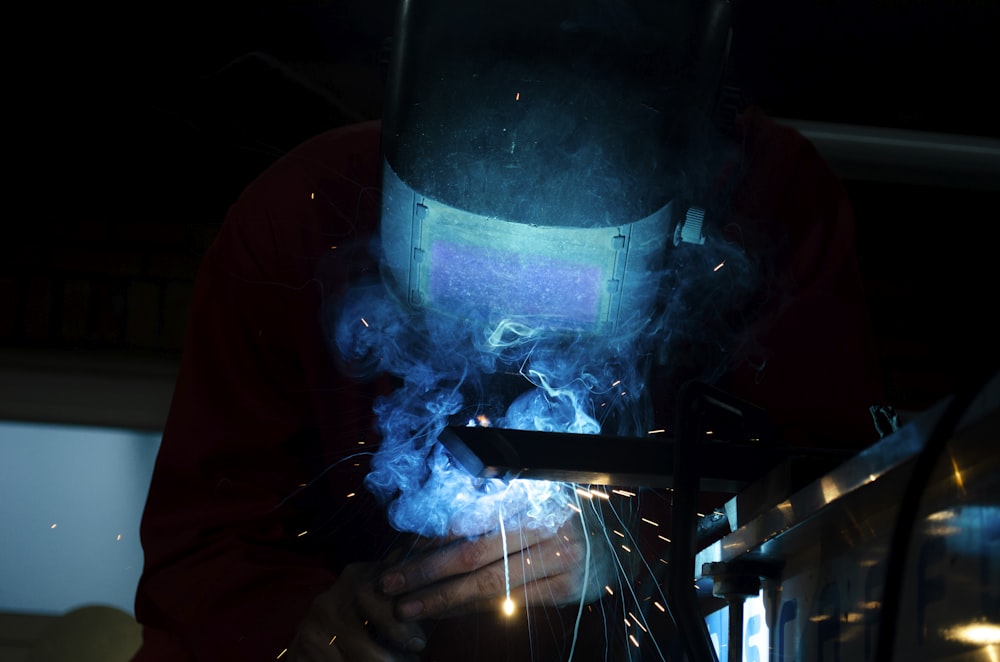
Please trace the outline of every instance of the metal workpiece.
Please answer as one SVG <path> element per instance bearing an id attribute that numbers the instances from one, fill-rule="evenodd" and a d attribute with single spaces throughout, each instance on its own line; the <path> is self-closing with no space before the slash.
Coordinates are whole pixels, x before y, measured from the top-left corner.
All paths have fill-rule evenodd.
<path id="1" fill-rule="evenodd" d="M 729 659 L 750 659 L 757 654 L 771 659 L 932 660 L 982 659 L 997 644 L 1000 616 L 1000 377 L 993 375 L 970 400 L 952 395 L 866 450 L 806 484 L 779 490 L 782 473 L 772 472 L 772 484 L 756 492 L 754 507 L 738 507 L 744 491 L 732 498 L 725 509 L 735 520 L 735 529 L 698 551 L 695 578 L 702 592 L 727 597 L 729 613 L 706 614 L 714 637 L 728 643 Z M 752 596 L 757 565 L 780 564 L 780 572 L 767 578 L 772 588 Z M 763 507 L 760 500 L 769 493 L 771 506 Z"/>
<path id="2" fill-rule="evenodd" d="M 786 535 L 799 526 L 817 517 L 828 508 L 843 502 L 847 497 L 865 488 L 874 487 L 880 495 L 885 490 L 883 505 L 894 507 L 892 491 L 884 488 L 898 489 L 905 480 L 909 465 L 920 451 L 951 400 L 947 398 L 918 416 L 895 432 L 843 462 L 839 466 L 801 486 L 796 484 L 794 467 L 798 463 L 817 460 L 816 456 L 795 458 L 776 467 L 759 482 L 733 497 L 724 507 L 737 517 L 734 531 L 698 554 L 699 567 L 707 563 L 730 561 L 751 551 L 759 549 L 780 535 Z M 1000 384 L 995 378 L 968 411 L 955 431 L 960 434 L 978 417 L 996 417 L 998 412 L 990 411 L 1000 400 Z M 871 501 L 873 493 L 865 492 L 865 501 L 875 508 L 877 501 Z M 768 495 L 772 499 L 768 508 L 760 504 Z M 754 505 L 744 505 L 752 500 Z"/>
<path id="3" fill-rule="evenodd" d="M 672 488 L 675 483 L 674 459 L 675 439 L 666 436 L 626 437 L 483 427 L 449 426 L 438 438 L 458 462 L 476 477 L 486 478 L 551 480 L 583 484 Z M 756 478 L 764 474 L 784 457 L 781 453 L 747 443 L 713 441 L 707 448 L 697 451 L 698 462 L 703 464 L 700 486 L 703 490 L 733 494 L 746 487 Z"/>
<path id="4" fill-rule="evenodd" d="M 635 438 L 475 427 L 447 427 L 439 439 L 456 461 L 478 477 L 564 480 L 578 483 L 672 488 L 670 561 L 664 583 L 669 613 L 691 661 L 767 659 L 935 660 L 980 659 L 989 646 L 995 647 L 1000 629 L 1000 374 L 929 407 L 862 452 L 777 448 L 760 429 L 756 411 L 701 383 L 688 384 L 680 397 L 674 430 L 669 435 Z M 728 492 L 734 496 L 700 521 L 695 516 L 698 491 Z"/>
<path id="5" fill-rule="evenodd" d="M 639 437 L 628 437 L 476 426 L 448 426 L 439 436 L 439 440 L 457 462 L 474 476 L 484 478 L 553 480 L 583 484 L 662 488 L 675 488 L 677 437 L 668 433 Z M 698 488 L 704 491 L 736 494 L 767 474 L 774 467 L 788 460 L 790 450 L 772 445 L 773 430 L 766 414 L 754 406 L 707 385 L 698 383 L 698 393 L 679 418 L 698 420 L 686 442 L 692 446 L 690 460 L 699 477 Z M 825 462 L 850 456 L 845 452 L 800 450 Z"/>

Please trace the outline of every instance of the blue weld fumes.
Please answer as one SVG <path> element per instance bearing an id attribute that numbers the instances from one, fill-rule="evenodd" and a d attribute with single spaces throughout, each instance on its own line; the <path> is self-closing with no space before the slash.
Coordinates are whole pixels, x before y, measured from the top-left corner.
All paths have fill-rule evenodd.
<path id="1" fill-rule="evenodd" d="M 355 289 L 342 301 L 335 336 L 339 355 L 357 371 L 393 374 L 400 382 L 391 393 L 377 400 L 374 408 L 382 441 L 365 484 L 387 507 L 388 518 L 394 528 L 427 536 L 457 535 L 472 536 L 496 529 L 501 511 L 507 522 L 523 528 L 559 528 L 572 513 L 568 485 L 546 481 L 485 479 L 472 476 L 436 441 L 445 426 L 488 421 L 498 427 L 599 434 L 602 420 L 630 405 L 642 390 L 631 351 L 624 351 L 620 340 L 547 332 L 522 321 L 506 318 L 492 324 L 468 315 L 453 316 L 399 305 L 380 284 Z"/>

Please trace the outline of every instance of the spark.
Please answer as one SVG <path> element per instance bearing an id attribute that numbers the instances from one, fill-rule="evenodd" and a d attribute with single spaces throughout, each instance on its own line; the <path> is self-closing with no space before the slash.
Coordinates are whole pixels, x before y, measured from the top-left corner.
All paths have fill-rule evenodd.
<path id="1" fill-rule="evenodd" d="M 632 550 L 627 546 L 623 544 L 621 547 L 624 550 L 629 553 L 631 553 Z"/>
<path id="2" fill-rule="evenodd" d="M 571 509 L 577 513 L 582 513 L 582 510 L 573 504 L 571 503 L 567 503 L 566 505 Z"/>
<path id="3" fill-rule="evenodd" d="M 337 639 L 337 635 L 333 635 L 333 636 L 328 643 L 328 646 L 332 646 L 336 639 Z"/>
<path id="4" fill-rule="evenodd" d="M 610 586 L 606 585 L 605 584 L 605 589 L 608 594 L 613 596 L 614 595 L 614 591 L 613 590 Z"/>
<path id="5" fill-rule="evenodd" d="M 296 537 L 302 537 L 306 535 L 307 535 L 308 532 L 309 531 L 305 530 L 296 535 L 298 536 Z"/>
<path id="6" fill-rule="evenodd" d="M 660 612 L 665 613 L 666 611 L 665 607 L 658 602 L 659 601 L 654 601 L 653 604 Z"/>
<path id="7" fill-rule="evenodd" d="M 618 489 L 613 489 L 612 492 L 621 496 L 628 497 L 632 497 L 636 496 L 636 493 L 624 490 Z"/>
<path id="8" fill-rule="evenodd" d="M 628 635 L 628 636 L 633 645 L 638 648 L 639 644 L 635 636 L 631 634 Z"/>
<path id="9" fill-rule="evenodd" d="M 592 498 L 593 494 L 589 490 L 580 487 L 576 487 L 575 490 L 577 494 L 586 498 Z"/>
<path id="10" fill-rule="evenodd" d="M 958 487 L 964 495 L 965 491 L 963 478 L 959 467 L 953 455 L 950 459 L 953 469 L 955 480 Z"/>
<path id="11" fill-rule="evenodd" d="M 624 533 L 617 530 L 612 530 L 614 534 L 615 534 L 623 538 L 625 537 Z"/>
<path id="12" fill-rule="evenodd" d="M 57 525 L 56 523 L 52 523 L 50 527 L 50 529 L 54 529 L 58 526 Z"/>
<path id="13" fill-rule="evenodd" d="M 501 536 L 502 540 L 505 581 L 506 597 L 503 609 L 508 616 L 513 613 L 513 603 L 510 597 L 510 584 L 507 540 L 502 510 L 502 506 L 498 507 Z"/>
<path id="14" fill-rule="evenodd" d="M 1000 644 L 1000 625 L 984 621 L 977 621 L 944 629 L 940 632 L 946 640 L 961 642 L 974 645 L 993 645 Z"/>
<path id="15" fill-rule="evenodd" d="M 122 539 L 122 535 L 121 534 L 117 534 L 116 537 L 116 541 L 120 541 Z"/>
<path id="16" fill-rule="evenodd" d="M 649 631 L 644 627 L 636 616 L 630 612 L 629 613 L 636 625 L 645 632 Z"/>
<path id="17" fill-rule="evenodd" d="M 346 498 L 351 498 L 355 496 L 356 496 L 356 492 L 351 492 L 346 495 Z"/>
<path id="18" fill-rule="evenodd" d="M 657 535 L 657 539 L 658 538 L 668 543 L 672 543 L 671 539 L 668 538 L 662 535 Z"/>
<path id="19" fill-rule="evenodd" d="M 661 428 L 659 429 L 650 430 L 646 433 L 650 435 L 656 434 L 660 434 L 665 432 L 665 428 Z"/>
<path id="20" fill-rule="evenodd" d="M 642 517 L 641 520 L 646 523 L 657 527 L 659 526 L 659 523 L 644 517 Z"/>
<path id="21" fill-rule="evenodd" d="M 362 317 L 360 319 L 364 326 L 367 328 L 369 327 L 369 323 Z"/>
<path id="22" fill-rule="evenodd" d="M 722 261 L 712 270 L 715 272 L 716 272 L 724 266 L 725 262 L 726 261 Z"/>
<path id="23" fill-rule="evenodd" d="M 316 193 L 312 192 L 310 194 L 310 199 L 313 200 L 315 199 L 315 194 Z"/>
<path id="24" fill-rule="evenodd" d="M 280 652 L 276 658 L 276 659 L 280 659 L 284 656 L 288 649 L 286 648 Z"/>
<path id="25" fill-rule="evenodd" d="M 330 248 L 330 250 L 335 250 L 337 249 L 337 245 L 331 245 Z"/>
<path id="26" fill-rule="evenodd" d="M 519 101 L 520 97 L 520 93 L 518 92 L 516 92 L 515 95 L 515 101 Z"/>
<path id="27" fill-rule="evenodd" d="M 617 380 L 613 382 L 612 385 L 614 387 L 618 386 L 621 382 L 621 380 Z"/>

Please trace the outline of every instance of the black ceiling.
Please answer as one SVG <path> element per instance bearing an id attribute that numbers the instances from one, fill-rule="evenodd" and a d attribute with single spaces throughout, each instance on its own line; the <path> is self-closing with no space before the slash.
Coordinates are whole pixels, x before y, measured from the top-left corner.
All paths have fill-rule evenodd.
<path id="1" fill-rule="evenodd" d="M 733 60 L 747 94 L 776 115 L 996 136 L 995 111 L 1000 107 L 990 89 L 1000 57 L 1000 7 L 990 0 L 745 0 L 737 3 Z M 138 56 L 149 61 L 153 87 L 165 79 L 210 71 L 249 51 L 263 51 L 287 62 L 374 62 L 384 38 L 390 34 L 396 0 L 342 0 L 287 2 L 272 0 L 252 3 L 228 2 L 186 11 L 176 3 L 153 19 L 171 28 L 154 35 L 135 34 Z"/>
<path id="2" fill-rule="evenodd" d="M 51 173 L 60 186 L 43 185 L 52 202 L 106 204 L 106 188 L 93 182 L 121 181 L 118 192 L 155 190 L 165 211 L 216 214 L 240 187 L 281 152 L 314 132 L 359 117 L 378 116 L 381 99 L 380 65 L 384 42 L 391 32 L 397 0 L 279 0 L 182 2 L 106 7 L 38 8 L 43 15 L 26 18 L 21 24 L 32 35 L 11 77 L 25 86 L 13 105 L 25 113 L 15 121 L 29 138 L 25 170 Z M 745 96 L 775 116 L 997 137 L 1000 104 L 993 93 L 998 55 L 999 4 L 988 0 L 747 0 L 737 3 L 733 63 Z M 277 63 L 300 78 L 293 81 L 260 63 Z M 240 60 L 249 53 L 262 54 L 266 60 Z M 192 195 L 207 204 L 192 205 Z"/>

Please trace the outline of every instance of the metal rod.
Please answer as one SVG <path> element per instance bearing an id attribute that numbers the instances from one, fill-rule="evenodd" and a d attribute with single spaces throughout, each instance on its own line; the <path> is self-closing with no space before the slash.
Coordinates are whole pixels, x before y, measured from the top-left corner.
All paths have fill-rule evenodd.
<path id="1" fill-rule="evenodd" d="M 674 468 L 675 472 L 674 491 L 671 512 L 671 562 L 668 575 L 668 597 L 672 605 L 671 611 L 690 662 L 719 662 L 699 603 L 694 585 L 695 569 L 694 538 L 695 534 L 697 497 L 699 490 L 698 448 L 702 439 L 699 431 L 703 429 L 703 405 L 704 387 L 698 382 L 689 382 L 682 387 L 678 399 Z"/>
<path id="2" fill-rule="evenodd" d="M 844 179 L 938 186 L 956 188 L 1000 191 L 1000 139 L 984 136 L 972 136 L 782 118 L 774 118 L 778 123 L 794 128 L 810 141 L 828 164 Z"/>
<path id="3" fill-rule="evenodd" d="M 742 662 L 743 654 L 742 649 L 744 609 L 744 598 L 741 596 L 732 598 L 728 602 L 728 662 Z"/>

